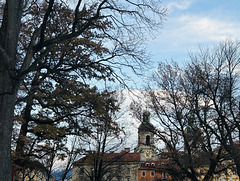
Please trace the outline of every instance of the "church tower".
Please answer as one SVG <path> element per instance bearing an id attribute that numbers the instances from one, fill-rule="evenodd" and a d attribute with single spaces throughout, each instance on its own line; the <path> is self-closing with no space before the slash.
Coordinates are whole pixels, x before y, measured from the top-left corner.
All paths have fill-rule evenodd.
<path id="1" fill-rule="evenodd" d="M 144 111 L 143 115 L 143 119 L 138 129 L 138 152 L 140 152 L 141 161 L 155 161 L 157 160 L 157 156 L 155 152 L 154 137 L 154 127 L 150 122 L 150 112 L 148 111 Z"/>

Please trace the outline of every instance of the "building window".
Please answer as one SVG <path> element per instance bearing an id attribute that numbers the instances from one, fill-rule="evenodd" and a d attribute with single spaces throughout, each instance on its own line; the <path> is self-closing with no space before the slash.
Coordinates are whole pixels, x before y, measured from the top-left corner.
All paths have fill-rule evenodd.
<path id="1" fill-rule="evenodd" d="M 79 174 L 82 175 L 84 175 L 84 168 L 80 168 Z"/>
<path id="2" fill-rule="evenodd" d="M 149 163 L 146 163 L 146 166 L 149 166 Z"/>
<path id="3" fill-rule="evenodd" d="M 126 181 L 130 181 L 130 177 L 127 177 Z"/>
<path id="4" fill-rule="evenodd" d="M 146 137 L 146 145 L 150 145 L 150 136 L 148 134 Z"/>
<path id="5" fill-rule="evenodd" d="M 151 171 L 151 176 L 154 177 L 155 175 L 155 171 Z"/>
<path id="6" fill-rule="evenodd" d="M 162 174 L 162 178 L 165 179 L 167 178 L 167 176 L 166 172 L 163 172 Z"/>
<path id="7" fill-rule="evenodd" d="M 146 176 L 146 172 L 144 171 L 142 171 L 142 175 L 143 177 Z"/>
<path id="8" fill-rule="evenodd" d="M 127 174 L 130 174 L 130 168 L 127 168 L 126 171 Z"/>
<path id="9" fill-rule="evenodd" d="M 151 166 L 154 167 L 155 165 L 155 163 L 151 163 Z"/>

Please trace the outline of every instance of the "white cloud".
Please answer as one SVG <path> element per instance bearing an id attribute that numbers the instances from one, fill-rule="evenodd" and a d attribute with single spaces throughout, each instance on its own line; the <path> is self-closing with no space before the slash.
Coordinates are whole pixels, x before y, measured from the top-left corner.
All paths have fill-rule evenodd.
<path id="1" fill-rule="evenodd" d="M 153 60 L 157 62 L 159 61 L 170 60 L 172 59 L 179 62 L 183 62 L 188 60 L 188 52 L 194 52 L 200 49 L 198 45 L 211 47 L 226 39 L 239 40 L 240 34 L 240 23 L 233 20 L 229 18 L 222 19 L 221 17 L 198 15 L 190 14 L 185 14 L 178 16 L 170 17 L 165 23 L 165 25 L 162 30 L 156 38 L 153 43 L 149 44 L 149 48 L 153 56 Z"/>
<path id="2" fill-rule="evenodd" d="M 219 42 L 230 38 L 234 40 L 240 38 L 240 24 L 237 22 L 230 21 L 201 16 L 193 15 L 182 15 L 182 16 L 171 18 L 167 21 L 165 26 L 155 41 L 153 48 L 158 48 L 158 51 L 161 50 L 165 52 L 172 52 L 176 53 L 181 51 L 186 53 L 188 51 L 197 48 L 199 43 L 205 45 L 212 44 L 216 44 Z"/>
<path id="3" fill-rule="evenodd" d="M 218 19 L 208 18 L 210 17 L 189 16 L 186 15 L 181 17 L 177 20 L 179 24 L 179 27 L 177 32 L 175 31 L 176 34 L 178 31 L 185 39 L 186 37 L 186 41 L 192 41 L 200 43 L 202 42 L 215 41 L 221 41 L 229 37 L 235 38 L 240 36 L 240 25 L 237 23 L 227 21 L 223 21 Z"/>
<path id="4" fill-rule="evenodd" d="M 176 8 L 180 10 L 185 10 L 189 8 L 192 2 L 192 1 L 187 0 L 183 0 L 181 1 L 177 1 L 171 2 L 167 4 L 167 9 L 168 7 L 169 11 L 171 11 Z"/>

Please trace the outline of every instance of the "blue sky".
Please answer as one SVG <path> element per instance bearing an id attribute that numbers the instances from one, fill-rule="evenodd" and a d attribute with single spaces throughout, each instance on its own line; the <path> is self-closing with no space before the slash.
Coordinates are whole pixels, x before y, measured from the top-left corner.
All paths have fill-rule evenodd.
<path id="1" fill-rule="evenodd" d="M 163 27 L 157 35 L 154 41 L 147 46 L 152 55 L 152 59 L 156 65 L 160 61 L 167 61 L 172 59 L 180 63 L 184 63 L 188 61 L 188 52 L 193 52 L 198 49 L 199 45 L 212 47 L 220 42 L 230 38 L 233 40 L 240 40 L 240 1 L 238 0 L 171 0 L 173 1 L 163 0 L 163 5 L 168 8 L 168 14 L 164 23 L 163 21 Z"/>
<path id="2" fill-rule="evenodd" d="M 180 64 L 184 64 L 189 60 L 188 53 L 197 51 L 200 46 L 207 46 L 211 48 L 218 44 L 218 43 L 227 39 L 240 40 L 240 0 L 162 0 L 162 5 L 168 9 L 166 19 L 163 23 L 163 26 L 156 35 L 153 40 L 147 40 L 151 41 L 146 44 L 147 51 L 150 51 L 152 63 L 151 65 L 152 69 L 148 70 L 148 72 L 144 72 L 147 76 L 151 76 L 153 72 L 157 67 L 159 62 L 164 61 L 169 61 L 174 60 Z M 143 80 L 130 71 L 128 73 L 133 81 L 126 81 L 130 88 L 144 88 L 148 80 Z"/>

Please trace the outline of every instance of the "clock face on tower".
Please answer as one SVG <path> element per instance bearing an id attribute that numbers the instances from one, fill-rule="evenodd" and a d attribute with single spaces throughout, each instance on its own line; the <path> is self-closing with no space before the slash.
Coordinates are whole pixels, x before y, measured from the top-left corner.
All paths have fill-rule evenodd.
<path id="1" fill-rule="evenodd" d="M 150 150 L 147 150 L 147 152 L 146 150 L 144 154 L 145 158 L 151 158 L 152 154 Z"/>

